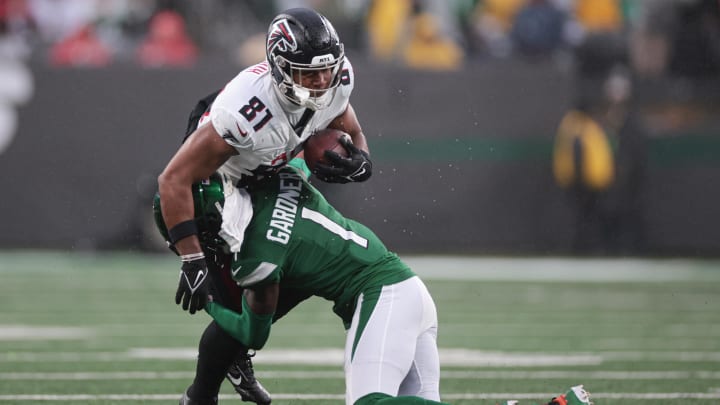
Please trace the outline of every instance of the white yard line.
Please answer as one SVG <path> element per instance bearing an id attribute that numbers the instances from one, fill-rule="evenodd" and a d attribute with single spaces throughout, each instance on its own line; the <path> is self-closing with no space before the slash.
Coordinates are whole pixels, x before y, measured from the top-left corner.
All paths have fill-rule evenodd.
<path id="1" fill-rule="evenodd" d="M 679 281 L 697 281 L 720 282 L 720 274 L 717 261 L 705 261 L 678 259 L 593 259 L 547 258 L 466 257 L 458 256 L 402 256 L 403 260 L 423 279 L 516 281 L 561 282 L 656 282 Z"/>
<path id="2" fill-rule="evenodd" d="M 73 340 L 86 339 L 95 337 L 95 331 L 93 328 L 79 327 L 40 326 L 4 324 L 0 324 L 0 341 L 6 340 L 10 341 L 15 340 Z"/>
<path id="3" fill-rule="evenodd" d="M 591 371 L 587 372 L 577 371 L 536 370 L 534 371 L 442 371 L 441 378 L 445 380 L 456 379 L 473 379 L 533 380 L 564 379 L 591 380 L 603 379 L 608 380 L 720 380 L 720 372 L 708 370 L 700 371 L 682 371 L 678 370 L 658 371 Z M 0 372 L 0 381 L 22 381 L 45 380 L 61 381 L 122 380 L 184 380 L 193 378 L 194 373 L 188 371 L 172 372 L 125 371 L 127 372 Z M 311 379 L 315 380 L 330 379 L 343 379 L 345 374 L 341 371 L 327 371 L 308 370 L 304 371 L 259 371 L 255 374 L 260 378 L 269 379 Z"/>
<path id="4" fill-rule="evenodd" d="M 167 401 L 179 399 L 179 394 L 174 394 L 107 394 L 93 395 L 89 394 L 43 395 L 36 394 L 20 395 L 4 394 L 0 396 L 0 401 L 105 401 L 109 400 L 120 401 Z M 645 400 L 680 399 L 720 399 L 720 393 L 671 392 L 655 393 L 636 393 L 632 392 L 622 393 L 601 393 L 593 392 L 592 399 L 622 399 Z M 450 393 L 441 395 L 443 400 L 480 399 L 502 400 L 507 399 L 526 399 L 549 398 L 558 394 L 555 393 L 472 393 L 454 394 Z M 273 393 L 273 399 L 278 400 L 343 400 L 345 395 L 337 394 Z M 221 394 L 218 399 L 225 400 L 237 399 L 236 395 Z"/>
<path id="5" fill-rule="evenodd" d="M 706 352 L 613 351 L 557 353 L 549 352 L 518 352 L 484 351 L 464 349 L 439 349 L 441 364 L 445 367 L 513 367 L 524 366 L 533 367 L 556 366 L 597 365 L 607 362 L 629 361 L 720 362 L 720 352 Z M 0 362 L 28 363 L 43 362 L 130 362 L 140 360 L 192 360 L 197 358 L 197 348 L 177 348 L 173 349 L 155 348 L 135 348 L 124 352 L 18 352 L 0 353 Z M 255 361 L 260 364 L 301 365 L 324 365 L 335 366 L 342 365 L 344 353 L 342 349 L 309 348 L 301 350 L 266 349 L 258 353 Z"/>

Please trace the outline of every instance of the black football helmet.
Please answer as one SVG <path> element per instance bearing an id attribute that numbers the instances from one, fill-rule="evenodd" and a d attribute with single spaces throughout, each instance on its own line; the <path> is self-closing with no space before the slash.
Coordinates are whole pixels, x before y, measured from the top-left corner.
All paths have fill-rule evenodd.
<path id="1" fill-rule="evenodd" d="M 327 107 L 332 99 L 333 89 L 339 85 L 344 58 L 344 47 L 331 23 L 322 15 L 311 9 L 293 8 L 278 14 L 270 24 L 266 40 L 266 52 L 275 85 L 280 94 L 295 104 L 315 110 Z M 321 92 L 301 86 L 302 74 L 312 71 L 330 69 L 332 75 L 329 87 Z"/>

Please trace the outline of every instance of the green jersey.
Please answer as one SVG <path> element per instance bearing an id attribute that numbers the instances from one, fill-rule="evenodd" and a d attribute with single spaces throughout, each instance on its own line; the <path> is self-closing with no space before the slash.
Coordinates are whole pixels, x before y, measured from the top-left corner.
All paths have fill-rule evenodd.
<path id="1" fill-rule="evenodd" d="M 375 234 L 362 224 L 344 217 L 297 171 L 290 167 L 285 167 L 276 175 L 254 186 L 249 191 L 254 212 L 246 231 L 240 252 L 234 255 L 232 266 L 233 277 L 243 288 L 274 282 L 282 282 L 284 288 L 299 289 L 334 302 L 333 310 L 349 325 L 355 308 L 357 297 L 367 289 L 398 283 L 415 275 L 394 253 L 390 252 Z"/>

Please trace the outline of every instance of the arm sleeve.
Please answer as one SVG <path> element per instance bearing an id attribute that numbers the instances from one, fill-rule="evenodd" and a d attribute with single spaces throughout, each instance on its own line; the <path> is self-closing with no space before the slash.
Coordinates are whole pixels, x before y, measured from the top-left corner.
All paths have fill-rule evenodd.
<path id="1" fill-rule="evenodd" d="M 242 297 L 242 313 L 240 314 L 229 309 L 215 302 L 209 302 L 206 306 L 206 310 L 220 326 L 224 330 L 244 345 L 251 349 L 258 350 L 262 348 L 266 342 L 269 336 L 272 320 L 274 314 L 269 314 L 259 315 L 252 312 L 244 296 Z"/>

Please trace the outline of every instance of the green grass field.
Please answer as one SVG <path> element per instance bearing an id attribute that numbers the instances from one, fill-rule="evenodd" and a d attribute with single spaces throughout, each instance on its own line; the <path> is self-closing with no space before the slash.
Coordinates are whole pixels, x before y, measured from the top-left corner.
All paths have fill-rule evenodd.
<path id="1" fill-rule="evenodd" d="M 422 257 L 404 258 L 424 278 L 438 306 L 440 321 L 439 339 L 442 367 L 441 392 L 444 400 L 453 404 L 495 404 L 508 399 L 519 399 L 521 404 L 540 403 L 576 384 L 584 384 L 597 404 L 720 404 L 720 262 L 684 260 L 600 260 Z M 193 378 L 197 341 L 209 317 L 203 313 L 190 316 L 173 303 L 179 263 L 171 254 L 76 254 L 30 251 L 0 251 L 0 404 L 115 404 L 174 403 Z M 268 345 L 254 358 L 258 376 L 274 397 L 274 404 L 343 404 L 344 383 L 341 363 L 344 334 L 340 321 L 330 312 L 331 303 L 313 298 L 275 325 Z M 221 393 L 221 403 L 241 403 L 226 383 Z"/>

